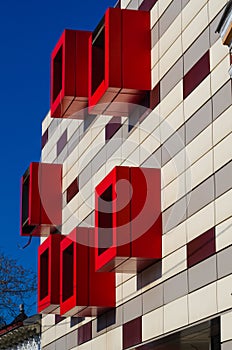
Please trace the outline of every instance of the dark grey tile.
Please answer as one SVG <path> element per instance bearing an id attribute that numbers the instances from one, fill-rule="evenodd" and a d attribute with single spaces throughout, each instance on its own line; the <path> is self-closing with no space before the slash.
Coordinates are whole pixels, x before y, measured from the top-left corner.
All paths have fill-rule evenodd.
<path id="1" fill-rule="evenodd" d="M 163 166 L 180 151 L 184 148 L 185 144 L 185 127 L 184 125 L 176 131 L 168 140 L 164 142 L 161 149 L 162 155 L 162 166 Z"/>
<path id="2" fill-rule="evenodd" d="M 58 157 L 63 150 L 67 143 L 67 128 L 60 137 L 57 143 L 57 155 Z"/>
<path id="3" fill-rule="evenodd" d="M 206 285 L 211 283 L 216 280 L 217 276 L 216 260 L 216 256 L 214 255 L 207 259 L 188 269 L 188 275 L 189 291 L 190 293 L 197 289 L 198 289 Z"/>
<path id="4" fill-rule="evenodd" d="M 123 323 L 123 306 L 121 305 L 115 309 L 108 311 L 106 316 L 107 318 L 107 331 L 109 331 L 122 325 Z"/>
<path id="5" fill-rule="evenodd" d="M 209 33 L 209 27 L 207 27 L 204 31 L 194 42 L 188 49 L 185 53 L 184 56 L 184 75 L 191 69 L 210 48 Z"/>
<path id="6" fill-rule="evenodd" d="M 87 130 L 94 121 L 96 117 L 96 115 L 86 115 L 86 117 L 84 119 L 84 132 L 87 131 Z"/>
<path id="7" fill-rule="evenodd" d="M 188 210 L 187 209 L 188 217 L 192 215 L 201 209 L 205 206 L 212 202 L 215 197 L 214 188 L 214 178 L 215 177 L 211 176 L 198 186 L 190 192 L 187 196 Z"/>
<path id="8" fill-rule="evenodd" d="M 187 196 L 184 196 L 173 205 L 167 209 L 162 213 L 163 227 L 163 234 L 164 234 L 173 228 L 177 226 L 186 219 L 187 215 L 186 216 L 187 208 Z"/>
<path id="9" fill-rule="evenodd" d="M 163 284 L 161 284 L 149 290 L 142 295 L 143 299 L 143 314 L 145 314 L 156 309 L 160 307 L 164 304 L 164 297 Z"/>
<path id="10" fill-rule="evenodd" d="M 142 295 L 140 295 L 135 298 L 127 302 L 123 305 L 123 323 L 126 323 L 142 315 Z"/>
<path id="11" fill-rule="evenodd" d="M 218 278 L 221 278 L 230 274 L 232 274 L 232 248 L 230 245 L 230 247 L 225 249 L 221 251 L 217 254 L 217 264 Z"/>
<path id="12" fill-rule="evenodd" d="M 231 161 L 215 173 L 215 183 L 216 193 L 216 197 L 218 197 L 224 193 L 232 188 L 232 161 Z"/>
<path id="13" fill-rule="evenodd" d="M 161 100 L 165 98 L 168 94 L 176 85 L 183 77 L 183 57 L 181 57 L 173 66 L 167 73 L 163 78 L 160 83 L 160 95 Z"/>
<path id="14" fill-rule="evenodd" d="M 232 95 L 231 84 L 231 80 L 229 80 L 222 88 L 217 91 L 213 97 L 213 118 L 214 120 L 228 108 L 232 103 Z"/>
<path id="15" fill-rule="evenodd" d="M 189 143 L 203 131 L 212 121 L 212 101 L 210 100 L 204 105 L 189 119 L 188 120 L 185 125 L 186 129 L 186 145 Z"/>
<path id="16" fill-rule="evenodd" d="M 67 146 L 68 148 L 68 155 L 70 155 L 74 149 L 75 149 L 79 142 L 80 138 L 80 129 L 78 128 L 74 133 L 70 139 L 69 138 Z"/>
<path id="17" fill-rule="evenodd" d="M 188 286 L 187 271 L 184 271 L 176 276 L 164 282 L 164 303 L 166 304 L 183 296 L 187 294 L 188 294 Z"/>
<path id="18" fill-rule="evenodd" d="M 67 349 L 69 350 L 78 345 L 78 333 L 77 333 L 78 331 L 76 330 L 72 332 L 67 334 Z"/>
<path id="19" fill-rule="evenodd" d="M 160 28 L 160 35 L 161 37 L 180 13 L 181 11 L 181 1 L 179 0 L 173 0 L 169 6 L 161 17 L 159 22 Z"/>

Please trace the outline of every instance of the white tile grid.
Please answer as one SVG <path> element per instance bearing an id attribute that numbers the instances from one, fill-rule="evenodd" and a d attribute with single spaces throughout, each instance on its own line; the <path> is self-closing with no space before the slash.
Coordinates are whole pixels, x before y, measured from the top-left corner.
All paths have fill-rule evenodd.
<path id="1" fill-rule="evenodd" d="M 194 2 L 190 1 L 188 3 L 184 8 L 182 11 L 182 30 L 183 30 L 190 24 L 201 10 L 205 5 L 208 1 L 209 0 L 195 0 Z"/>

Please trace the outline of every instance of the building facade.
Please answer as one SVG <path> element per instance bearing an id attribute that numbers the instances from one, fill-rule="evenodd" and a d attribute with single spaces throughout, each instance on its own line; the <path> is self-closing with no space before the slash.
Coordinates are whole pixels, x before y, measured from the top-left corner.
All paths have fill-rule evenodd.
<path id="1" fill-rule="evenodd" d="M 65 31 L 52 54 L 51 91 L 51 110 L 42 122 L 42 149 L 40 170 L 34 165 L 29 169 L 30 183 L 26 172 L 23 179 L 25 199 L 32 190 L 33 172 L 39 174 L 39 188 L 33 198 L 42 197 L 42 204 L 37 199 L 28 203 L 40 213 L 36 223 L 42 224 L 35 229 L 35 220 L 28 221 L 28 206 L 22 218 L 24 225 L 21 233 L 42 236 L 39 254 L 39 311 L 43 313 L 41 345 L 43 350 L 114 350 L 128 349 L 191 350 L 232 350 L 232 161 L 232 97 L 229 48 L 223 44 L 219 34 L 221 18 L 232 18 L 228 13 L 231 3 L 226 0 L 121 0 L 114 9 L 108 10 L 93 33 Z M 92 254 L 91 232 L 98 238 L 98 245 Z M 60 215 L 50 209 L 61 205 Z M 72 80 L 73 76 L 80 77 L 79 84 Z M 50 213 L 44 218 L 41 208 Z M 69 242 L 64 239 L 73 232 Z M 89 251 L 79 246 L 90 246 Z"/>

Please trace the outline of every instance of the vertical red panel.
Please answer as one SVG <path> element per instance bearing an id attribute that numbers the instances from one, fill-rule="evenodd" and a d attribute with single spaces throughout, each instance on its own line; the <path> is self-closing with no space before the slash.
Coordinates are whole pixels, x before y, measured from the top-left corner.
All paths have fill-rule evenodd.
<path id="1" fill-rule="evenodd" d="M 83 118 L 84 113 L 77 113 L 87 107 L 88 91 L 88 40 L 91 33 L 85 31 L 65 30 L 60 38 L 51 55 L 51 116 L 55 118 L 65 118 L 72 117 L 78 119 Z"/>
<path id="2" fill-rule="evenodd" d="M 60 314 L 60 307 L 59 309 L 60 302 L 60 243 L 64 237 L 59 234 L 53 234 L 48 237 L 40 246 L 38 249 L 38 312 L 47 314 L 48 313 L 55 313 Z"/>
<path id="3" fill-rule="evenodd" d="M 150 13 L 143 11 L 134 11 L 122 10 L 122 80 L 122 89 L 147 90 L 151 90 L 151 44 L 150 32 Z"/>
<path id="4" fill-rule="evenodd" d="M 31 163 L 29 168 L 21 180 L 21 221 L 20 225 L 21 229 L 21 235 L 46 236 L 52 232 L 55 232 L 57 226 L 61 225 L 62 219 L 62 165 L 41 163 Z"/>
<path id="5" fill-rule="evenodd" d="M 61 244 L 61 250 L 60 269 L 61 273 L 60 288 L 61 292 L 60 297 L 60 311 L 62 316 L 74 316 L 78 314 L 89 305 L 89 300 L 88 296 L 89 290 L 89 253 L 88 232 L 88 228 L 76 228 L 65 238 Z"/>
<path id="6" fill-rule="evenodd" d="M 137 267 L 139 270 L 146 266 L 149 262 L 154 262 L 154 259 L 162 259 L 162 230 L 161 207 L 161 184 L 160 169 L 155 169 L 131 167 L 131 183 L 133 190 L 133 194 L 131 202 L 131 243 L 132 247 L 131 256 L 137 258 Z"/>
<path id="7" fill-rule="evenodd" d="M 96 270 L 101 271 L 109 271 L 119 265 L 130 256 L 130 198 L 129 167 L 115 167 L 96 188 L 95 201 L 95 246 Z M 104 240 L 100 241 L 101 235 L 103 238 L 109 236 L 107 235 L 112 234 L 112 242 L 111 246 L 104 245 Z M 109 191 L 111 191 L 111 197 L 109 201 L 112 205 L 111 209 L 107 206 L 107 202 L 103 195 Z M 111 224 L 107 227 L 103 227 L 102 223 L 107 222 L 109 215 L 111 218 Z"/>

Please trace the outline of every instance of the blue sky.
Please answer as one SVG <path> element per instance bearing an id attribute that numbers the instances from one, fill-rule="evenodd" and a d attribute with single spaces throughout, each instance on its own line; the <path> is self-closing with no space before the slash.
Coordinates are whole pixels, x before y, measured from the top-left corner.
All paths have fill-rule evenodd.
<path id="1" fill-rule="evenodd" d="M 20 179 L 31 161 L 39 161 L 40 157 L 41 123 L 49 108 L 50 72 L 50 54 L 64 28 L 74 29 L 93 30 L 100 20 L 108 7 L 113 7 L 117 0 L 105 0 L 95 1 L 91 0 L 79 1 L 69 0 L 63 1 L 57 0 L 41 1 L 28 0 L 14 1 L 2 1 L 0 7 L 0 24 L 1 38 L 0 61 L 0 97 L 1 135 L 0 139 L 1 159 L 1 194 L 0 209 L 1 237 L 0 248 L 5 254 L 17 259 L 22 265 L 37 270 L 37 247 L 40 241 L 34 237 L 32 244 L 23 251 L 18 248 L 18 244 L 23 245 L 27 242 L 27 238 L 19 237 L 19 213 Z"/>

